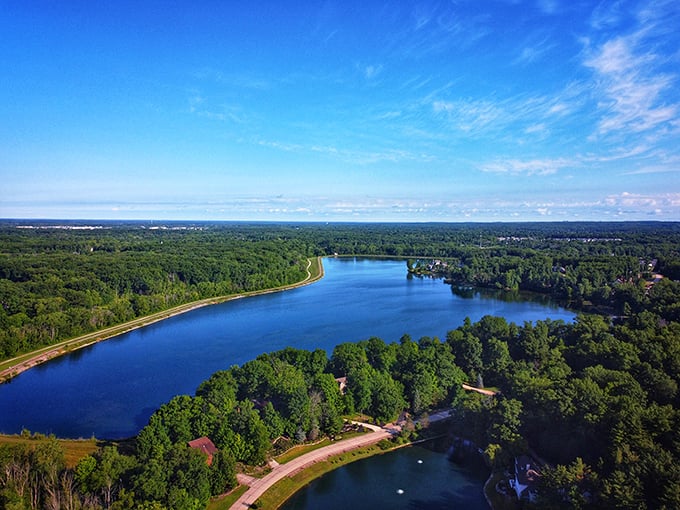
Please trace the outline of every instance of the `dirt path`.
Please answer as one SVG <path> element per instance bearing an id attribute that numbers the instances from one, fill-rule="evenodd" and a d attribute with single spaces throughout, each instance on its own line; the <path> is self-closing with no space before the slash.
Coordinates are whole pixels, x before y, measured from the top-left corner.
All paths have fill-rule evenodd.
<path id="1" fill-rule="evenodd" d="M 26 354 L 1 362 L 0 367 L 4 367 L 0 372 L 0 384 L 35 366 L 57 357 L 128 332 L 202 307 L 221 303 L 232 300 L 288 290 L 306 285 L 319 280 L 324 276 L 323 266 L 319 257 L 315 261 L 320 265 L 318 277 L 313 278 L 310 270 L 313 260 L 308 258 L 306 271 L 307 275 L 305 279 L 294 284 L 264 290 L 211 298 L 188 303 L 163 311 L 127 322 L 54 344 Z"/>
<path id="2" fill-rule="evenodd" d="M 490 396 L 495 396 L 498 392 L 486 389 L 477 388 L 464 383 L 463 382 L 462 387 L 464 390 L 471 391 Z"/>

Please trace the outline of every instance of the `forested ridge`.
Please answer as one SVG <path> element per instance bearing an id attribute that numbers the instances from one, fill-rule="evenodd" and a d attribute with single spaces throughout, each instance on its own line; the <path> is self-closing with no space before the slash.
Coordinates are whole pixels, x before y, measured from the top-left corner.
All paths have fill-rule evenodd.
<path id="1" fill-rule="evenodd" d="M 513 289 L 503 274 L 517 270 L 519 290 L 527 287 L 534 257 L 546 257 L 543 289 L 549 293 L 564 279 L 572 289 L 584 286 L 574 304 L 611 311 L 615 314 L 583 314 L 572 324 L 549 320 L 517 325 L 496 316 L 453 326 L 444 339 L 405 337 L 388 343 L 378 338 L 336 346 L 331 355 L 288 348 L 216 373 L 198 387 L 194 396 L 179 395 L 156 411 L 129 449 L 108 446 L 85 458 L 74 468 L 66 468 L 57 443 L 0 447 L 0 504 L 7 508 L 134 508 L 179 509 L 204 508 L 209 498 L 234 486 L 236 471 L 247 465 L 260 465 L 276 452 L 290 445 L 340 433 L 344 417 L 361 413 L 380 423 L 393 420 L 404 411 L 416 418 L 434 409 L 450 408 L 453 415 L 446 428 L 450 436 L 469 438 L 482 450 L 491 469 L 512 470 L 514 457 L 531 451 L 546 461 L 537 484 L 537 502 L 520 504 L 542 508 L 680 508 L 680 353 L 678 224 L 561 225 L 299 225 L 214 226 L 200 231 L 138 232 L 138 226 L 126 227 L 130 245 L 180 239 L 195 240 L 194 253 L 205 253 L 198 240 L 208 235 L 226 251 L 240 249 L 248 261 L 248 247 L 296 246 L 276 251 L 304 256 L 369 251 L 373 245 L 382 256 L 402 245 L 412 258 L 404 267 L 433 273 L 436 259 L 446 263 L 445 276 L 453 282 Z M 27 234 L 41 260 L 46 241 L 61 233 L 66 239 L 53 251 L 65 257 L 72 239 L 99 237 L 101 232 L 34 232 Z M 208 435 L 220 450 L 209 466 L 201 453 L 188 447 L 186 442 Z M 499 389 L 496 397 L 463 391 L 462 382 Z M 3 257 L 13 249 L 28 261 L 30 249 L 3 242 Z M 413 422 L 407 420 L 401 442 L 420 432 Z M 496 275 L 484 282 L 474 280 L 480 274 Z M 337 378 L 345 378 L 346 388 L 342 392 Z M 289 267 L 299 268 L 291 257 Z M 468 268 L 466 277 L 455 277 Z"/>

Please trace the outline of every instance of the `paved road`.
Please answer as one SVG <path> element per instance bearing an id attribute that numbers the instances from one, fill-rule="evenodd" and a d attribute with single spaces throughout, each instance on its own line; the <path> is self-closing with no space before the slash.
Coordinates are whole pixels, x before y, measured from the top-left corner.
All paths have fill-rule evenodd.
<path id="1" fill-rule="evenodd" d="M 349 439 L 340 441 L 308 453 L 282 465 L 274 465 L 271 472 L 261 479 L 244 477 L 240 480 L 245 481 L 251 487 L 231 506 L 231 510 L 242 510 L 247 508 L 266 492 L 269 488 L 284 477 L 294 475 L 299 471 L 315 463 L 326 459 L 331 456 L 354 450 L 364 446 L 376 443 L 400 432 L 399 427 L 391 425 L 381 427 L 365 423 L 354 422 L 374 431 Z M 431 423 L 445 419 L 450 416 L 450 410 L 442 410 L 428 415 Z"/>
<path id="2" fill-rule="evenodd" d="M 326 459 L 331 456 L 360 448 L 364 446 L 376 443 L 383 439 L 391 437 L 395 430 L 383 428 L 367 424 L 361 424 L 374 431 L 359 436 L 337 442 L 325 447 L 312 451 L 285 464 L 274 466 L 271 472 L 261 479 L 251 479 L 250 488 L 232 505 L 231 510 L 240 510 L 247 508 L 266 492 L 269 488 L 284 477 L 293 475 L 312 464 Z"/>

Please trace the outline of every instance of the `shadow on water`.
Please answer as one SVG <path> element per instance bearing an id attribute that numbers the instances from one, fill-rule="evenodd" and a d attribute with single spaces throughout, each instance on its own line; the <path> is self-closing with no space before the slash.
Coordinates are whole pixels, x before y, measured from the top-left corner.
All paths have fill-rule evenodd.
<path id="1" fill-rule="evenodd" d="M 296 494 L 281 507 L 286 510 L 310 510 L 318 508 L 333 510 L 352 508 L 359 510 L 364 508 L 417 509 L 439 509 L 464 508 L 468 510 L 487 508 L 482 489 L 484 481 L 488 476 L 488 469 L 484 469 L 480 456 L 473 453 L 462 462 L 451 462 L 446 454 L 451 439 L 441 438 L 399 449 L 343 466 L 315 480 Z"/>
<path id="2" fill-rule="evenodd" d="M 542 305 L 550 309 L 555 309 L 559 308 L 560 304 L 550 296 L 538 293 L 526 291 L 497 289 L 480 287 L 462 286 L 454 284 L 450 286 L 452 294 L 463 299 L 468 300 L 477 298 L 494 300 L 506 303 L 517 303 L 528 302 Z"/>
<path id="3" fill-rule="evenodd" d="M 150 407 L 145 407 L 135 416 L 134 421 L 136 427 L 140 430 L 145 427 L 148 423 L 151 416 L 156 410 L 156 408 Z"/>
<path id="4" fill-rule="evenodd" d="M 424 509 L 433 510 L 449 510 L 452 508 L 467 508 L 476 505 L 478 502 L 478 498 L 467 495 L 461 491 L 456 493 L 449 491 L 442 491 L 436 498 L 428 499 L 414 499 L 409 501 L 407 508 L 420 510 Z"/>

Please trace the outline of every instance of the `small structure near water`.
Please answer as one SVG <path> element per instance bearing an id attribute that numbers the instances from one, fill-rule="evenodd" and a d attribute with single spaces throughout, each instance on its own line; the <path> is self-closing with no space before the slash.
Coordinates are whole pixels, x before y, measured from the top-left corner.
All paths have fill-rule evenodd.
<path id="1" fill-rule="evenodd" d="M 515 458 L 515 477 L 509 480 L 510 486 L 514 489 L 518 499 L 527 499 L 534 502 L 535 496 L 535 486 L 540 474 L 532 458 L 526 455 L 523 455 Z"/>
<path id="2" fill-rule="evenodd" d="M 208 456 L 206 461 L 208 465 L 212 464 L 213 457 L 218 451 L 217 447 L 214 444 L 208 437 L 204 436 L 188 442 L 188 447 L 199 450 Z"/>

